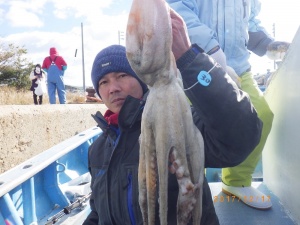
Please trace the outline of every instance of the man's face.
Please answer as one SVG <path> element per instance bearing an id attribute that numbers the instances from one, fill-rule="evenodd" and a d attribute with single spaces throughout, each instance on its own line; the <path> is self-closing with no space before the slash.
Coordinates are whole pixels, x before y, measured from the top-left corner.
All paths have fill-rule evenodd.
<path id="1" fill-rule="evenodd" d="M 132 76 L 128 74 L 121 72 L 113 72 L 105 75 L 99 82 L 99 92 L 101 96 L 103 102 L 111 111 L 118 114 L 127 96 L 130 95 L 136 98 L 142 98 L 143 94 L 142 88 L 138 80 Z"/>

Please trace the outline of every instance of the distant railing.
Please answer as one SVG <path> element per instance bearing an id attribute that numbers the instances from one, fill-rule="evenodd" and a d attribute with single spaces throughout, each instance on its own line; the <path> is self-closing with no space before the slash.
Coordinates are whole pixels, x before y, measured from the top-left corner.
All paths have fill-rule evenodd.
<path id="1" fill-rule="evenodd" d="M 37 155 L 0 175 L 0 224 L 26 225 L 43 224 L 48 224 L 52 217 L 69 205 L 81 196 L 88 194 L 90 191 L 90 177 L 87 166 L 88 164 L 88 148 L 99 135 L 101 132 L 101 128 L 93 127 L 68 139 Z M 64 224 L 81 224 L 77 218 L 71 222 L 67 222 Z M 68 218 L 61 218 L 59 224 L 63 224 Z M 71 216 L 77 214 L 82 212 L 74 212 Z"/>

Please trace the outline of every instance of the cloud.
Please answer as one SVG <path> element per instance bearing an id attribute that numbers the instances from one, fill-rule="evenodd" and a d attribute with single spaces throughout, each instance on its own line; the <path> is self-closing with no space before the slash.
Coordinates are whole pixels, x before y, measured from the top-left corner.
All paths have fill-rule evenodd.
<path id="1" fill-rule="evenodd" d="M 89 0 L 74 2 L 74 0 L 4 0 L 0 0 L 0 24 L 1 18 L 5 20 L 1 25 L 5 25 L 5 32 L 6 36 L 1 39 L 3 41 L 25 47 L 28 51 L 28 59 L 34 63 L 42 63 L 42 61 L 49 53 L 49 47 L 56 47 L 60 53 L 64 57 L 68 64 L 68 68 L 65 74 L 65 78 L 66 84 L 78 86 L 82 85 L 83 81 L 81 30 L 81 21 L 83 24 L 84 58 L 86 85 L 91 85 L 90 76 L 91 69 L 94 58 L 99 51 L 105 47 L 112 44 L 120 44 L 125 45 L 124 40 L 119 40 L 118 31 L 126 31 L 126 27 L 129 10 L 132 0 Z M 272 31 L 272 23 L 276 22 L 277 30 L 277 37 L 281 40 L 289 40 L 282 35 L 287 35 L 293 22 L 299 24 L 298 20 L 290 18 L 298 18 L 296 7 L 293 8 L 291 4 L 286 5 L 286 8 L 271 0 L 266 0 L 262 5 L 262 9 L 269 17 L 264 16 L 264 21 L 268 23 L 267 30 Z M 19 25 L 19 29 L 12 29 L 13 26 Z M 75 52 L 77 48 L 77 55 L 75 58 Z M 285 16 L 287 11 L 290 16 Z M 254 69 L 256 63 L 252 63 Z M 285 0 L 291 2 L 296 0 Z M 266 71 L 260 69 L 256 71 Z M 280 19 L 281 23 L 276 21 Z M 24 25 L 24 29 L 20 28 Z"/>
<path id="2" fill-rule="evenodd" d="M 43 59 L 48 56 L 50 47 L 56 47 L 61 55 L 65 58 L 68 68 L 65 74 L 65 81 L 67 85 L 82 86 L 83 82 L 83 61 L 81 31 L 81 21 L 83 25 L 84 63 L 86 86 L 91 86 L 90 73 L 94 58 L 99 51 L 109 45 L 119 43 L 125 45 L 124 40 L 119 40 L 118 31 L 125 31 L 127 22 L 128 10 L 123 9 L 130 6 L 130 1 L 126 0 L 126 5 L 119 4 L 121 0 L 101 1 L 87 0 L 74 4 L 74 1 L 68 0 L 61 1 L 57 0 L 52 1 L 48 0 L 30 1 L 9 1 L 9 6 L 6 10 L 6 20 L 10 22 L 10 26 L 24 26 L 25 29 L 19 29 L 15 32 L 3 37 L 1 41 L 8 43 L 12 43 L 19 46 L 24 46 L 28 51 L 27 58 L 35 64 L 42 63 Z M 29 25 L 36 28 L 26 29 Z M 38 7 L 31 7 L 37 3 Z M 74 55 L 77 48 L 77 56 Z M 112 8 L 115 12 L 110 12 Z M 44 28 L 42 21 L 44 21 Z"/>
<path id="3" fill-rule="evenodd" d="M 65 1 L 58 0 L 54 0 L 52 1 L 54 9 L 53 14 L 58 18 L 64 19 L 73 16 L 77 18 L 80 17 L 89 17 L 90 15 L 97 14 L 101 13 L 102 10 L 108 7 L 112 4 L 112 0 L 99 1 L 91 0 L 80 1 L 75 4 L 73 0 L 63 0 Z"/>
<path id="4" fill-rule="evenodd" d="M 12 27 L 41 27 L 45 24 L 41 21 L 38 14 L 40 14 L 39 7 L 33 7 L 34 4 L 30 4 L 30 2 L 18 1 L 11 1 L 10 0 L 8 9 L 6 13 L 4 14 L 5 18 Z"/>
<path id="5" fill-rule="evenodd" d="M 42 27 L 44 24 L 40 21 L 38 16 L 33 13 L 31 13 L 21 9 L 11 9 L 6 15 L 6 19 L 8 19 L 13 27 Z"/>

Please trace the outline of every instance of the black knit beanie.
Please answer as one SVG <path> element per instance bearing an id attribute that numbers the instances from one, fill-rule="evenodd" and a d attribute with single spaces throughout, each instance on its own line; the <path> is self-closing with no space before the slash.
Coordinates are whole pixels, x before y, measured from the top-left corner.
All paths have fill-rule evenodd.
<path id="1" fill-rule="evenodd" d="M 111 72 L 123 72 L 128 74 L 132 76 L 138 80 L 142 87 L 144 94 L 148 90 L 147 85 L 142 82 L 135 73 L 132 69 L 126 57 L 126 51 L 124 46 L 120 45 L 112 45 L 110 46 L 105 48 L 99 52 L 95 58 L 94 62 L 92 67 L 91 78 L 94 88 L 96 92 L 99 96 L 101 98 L 98 88 L 100 79 L 105 75 Z"/>

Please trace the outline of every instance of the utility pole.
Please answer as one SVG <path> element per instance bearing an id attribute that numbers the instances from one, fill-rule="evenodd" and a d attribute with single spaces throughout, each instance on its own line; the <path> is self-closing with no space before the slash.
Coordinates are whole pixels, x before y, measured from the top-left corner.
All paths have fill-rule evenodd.
<path id="1" fill-rule="evenodd" d="M 273 32 L 273 36 L 275 40 L 275 23 L 273 23 L 273 30 L 272 28 Z M 273 64 L 274 62 L 274 70 L 276 70 L 276 61 L 274 60 Z"/>
<path id="2" fill-rule="evenodd" d="M 121 40 L 125 40 L 125 35 L 123 31 L 118 31 L 118 44 L 120 45 L 121 44 Z"/>
<path id="3" fill-rule="evenodd" d="M 83 92 L 85 96 L 86 87 L 85 86 L 85 73 L 84 58 L 84 49 L 83 34 L 83 23 L 81 23 L 81 32 L 82 48 L 82 62 L 83 78 Z"/>

